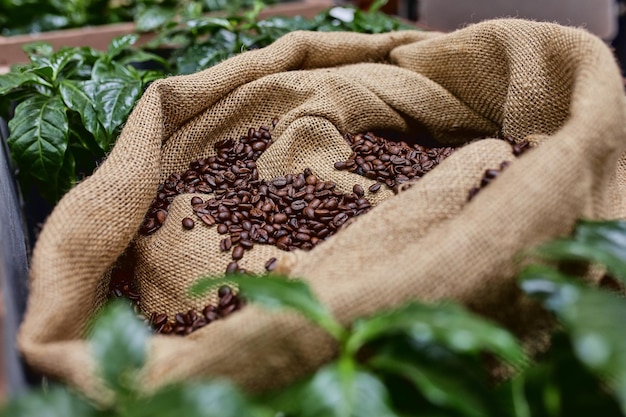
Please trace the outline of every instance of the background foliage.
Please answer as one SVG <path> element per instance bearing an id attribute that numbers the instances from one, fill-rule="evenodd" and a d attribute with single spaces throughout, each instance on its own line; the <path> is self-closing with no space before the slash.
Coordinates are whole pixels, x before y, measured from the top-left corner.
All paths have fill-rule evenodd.
<path id="1" fill-rule="evenodd" d="M 66 48 L 54 52 L 51 46 L 41 43 L 28 45 L 29 64 L 13 66 L 9 73 L 0 76 L 0 117 L 10 120 L 8 144 L 24 196 L 34 187 L 50 203 L 55 204 L 77 181 L 90 173 L 112 148 L 124 122 L 150 82 L 171 74 L 185 74 L 202 70 L 243 51 L 266 46 L 288 32 L 300 29 L 325 31 L 338 30 L 372 33 L 409 28 L 395 19 L 378 12 L 379 2 L 367 12 L 350 8 L 331 8 L 312 19 L 276 17 L 263 20 L 257 18 L 264 4 L 256 2 L 253 8 L 242 14 L 234 14 L 218 18 L 205 16 L 202 8 L 190 8 L 175 18 L 162 10 L 153 13 L 153 19 L 142 29 L 159 28 L 160 34 L 150 45 L 134 47 L 138 35 L 127 35 L 113 40 L 107 51 L 97 51 L 89 47 Z"/>
<path id="2" fill-rule="evenodd" d="M 156 18 L 161 20 L 164 16 L 172 17 L 187 10 L 198 10 L 203 12 L 226 11 L 231 12 L 253 5 L 254 0 L 0 0 L 0 35 L 6 36 L 19 34 L 43 32 L 47 31 L 130 21 L 134 21 L 140 25 L 145 25 Z M 275 0 L 265 0 L 266 4 L 276 3 Z"/>
<path id="3" fill-rule="evenodd" d="M 94 357 L 100 365 L 99 372 L 113 394 L 113 400 L 107 405 L 95 405 L 66 387 L 56 386 L 44 391 L 35 391 L 14 400 L 0 412 L 0 416 L 24 417 L 39 416 L 44 408 L 50 416 L 140 416 L 303 417 L 463 416 L 472 417 L 570 417 L 596 415 L 607 417 L 626 415 L 626 339 L 622 336 L 626 317 L 626 300 L 614 291 L 589 285 L 582 276 L 571 276 L 559 271 L 571 261 L 589 265 L 611 252 L 610 282 L 622 289 L 626 272 L 626 221 L 603 222 L 581 221 L 573 237 L 550 242 L 533 252 L 549 261 L 527 267 L 520 276 L 520 287 L 553 314 L 562 326 L 553 336 L 551 350 L 529 362 L 516 338 L 505 329 L 449 301 L 429 304 L 414 301 L 393 310 L 358 319 L 346 327 L 337 322 L 330 311 L 318 301 L 305 282 L 274 276 L 256 277 L 240 275 L 219 279 L 202 278 L 191 290 L 194 295 L 223 284 L 235 282 L 246 300 L 275 310 L 293 309 L 333 335 L 339 347 L 339 356 L 307 378 L 279 391 L 251 397 L 225 380 L 190 381 L 166 387 L 148 396 L 142 394 L 137 378 L 144 363 L 150 335 L 128 306 L 119 302 L 110 304 L 99 316 L 90 337 Z M 516 376 L 508 381 L 492 381 L 485 371 L 485 354 L 503 360 L 516 370 Z"/>

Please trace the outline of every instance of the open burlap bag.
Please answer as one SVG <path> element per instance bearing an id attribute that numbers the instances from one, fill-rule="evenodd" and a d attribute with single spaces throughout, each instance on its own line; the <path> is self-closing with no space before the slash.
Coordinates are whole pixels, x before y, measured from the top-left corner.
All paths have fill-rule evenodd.
<path id="1" fill-rule="evenodd" d="M 509 326 L 533 350 L 545 346 L 547 321 L 537 307 L 523 298 L 515 285 L 515 255 L 525 248 L 570 231 L 577 218 L 625 218 L 626 164 L 620 157 L 624 149 L 624 103 L 620 73 L 607 46 L 583 30 L 518 20 L 496 20 L 478 24 L 446 35 L 413 31 L 378 35 L 294 32 L 263 49 L 247 52 L 201 73 L 155 81 L 137 105 L 112 152 L 99 169 L 64 197 L 46 223 L 34 251 L 28 311 L 19 336 L 20 349 L 34 369 L 66 380 L 97 397 L 98 387 L 84 334 L 90 316 L 104 302 L 110 267 L 131 246 L 144 309 L 172 314 L 208 302 L 186 298 L 188 286 L 201 274 L 222 274 L 230 254 L 219 252 L 216 228 L 181 229 L 181 218 L 192 215 L 189 194 L 176 198 L 164 227 L 151 236 L 139 236 L 137 232 L 159 184 L 172 173 L 184 171 L 191 160 L 211 155 L 217 140 L 235 139 L 278 116 L 279 121 L 273 132 L 274 143 L 257 161 L 261 179 L 311 168 L 321 179 L 335 181 L 345 193 L 357 183 L 367 188 L 373 181 L 332 167 L 334 162 L 346 159 L 351 152 L 342 135 L 382 128 L 405 132 L 423 124 L 443 145 L 465 145 L 405 192 L 395 196 L 388 190 L 366 195 L 377 206 L 310 252 L 281 252 L 274 247 L 258 245 L 241 261 L 248 270 L 260 272 L 269 256 L 279 256 L 279 271 L 308 280 L 314 291 L 343 323 L 410 300 L 455 299 Z M 198 376 L 227 376 L 248 389 L 263 390 L 292 381 L 331 359 L 337 350 L 330 337 L 293 313 L 270 313 L 251 305 L 186 337 L 154 336 L 144 379 L 147 388 Z M 504 159 L 513 162 L 498 178 L 468 203 L 468 191 L 479 183 L 485 169 L 497 168 Z M 517 160 L 506 142 L 496 139 L 472 140 L 495 135 L 499 131 L 535 146 Z"/>

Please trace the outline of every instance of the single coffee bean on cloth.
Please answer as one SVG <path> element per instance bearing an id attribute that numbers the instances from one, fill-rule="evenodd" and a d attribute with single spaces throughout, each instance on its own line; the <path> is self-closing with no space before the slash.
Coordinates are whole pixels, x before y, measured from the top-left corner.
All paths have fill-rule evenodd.
<path id="1" fill-rule="evenodd" d="M 455 299 L 511 328 L 532 352 L 545 348 L 550 322 L 516 287 L 516 256 L 522 250 L 571 231 L 577 218 L 605 219 L 626 217 L 625 107 L 621 75 L 609 48 L 585 30 L 520 20 L 490 20 L 447 34 L 410 31 L 376 35 L 292 32 L 268 47 L 242 54 L 200 73 L 155 81 L 137 104 L 110 155 L 92 176 L 84 180 L 61 200 L 45 224 L 33 253 L 28 309 L 19 334 L 19 346 L 29 364 L 38 371 L 69 382 L 96 399 L 101 393 L 85 336 L 91 317 L 111 294 L 128 296 L 156 331 L 142 383 L 146 390 L 187 378 L 226 376 L 252 392 L 281 386 L 303 376 L 334 357 L 337 349 L 330 337 L 294 313 L 271 313 L 237 298 L 236 289 L 217 288 L 203 299 L 189 299 L 187 289 L 199 276 L 245 271 L 258 274 L 270 269 L 307 280 L 318 297 L 344 322 L 413 300 Z M 115 272 L 122 262 L 132 266 L 132 272 Z M 437 143 L 419 139 L 423 130 Z"/>

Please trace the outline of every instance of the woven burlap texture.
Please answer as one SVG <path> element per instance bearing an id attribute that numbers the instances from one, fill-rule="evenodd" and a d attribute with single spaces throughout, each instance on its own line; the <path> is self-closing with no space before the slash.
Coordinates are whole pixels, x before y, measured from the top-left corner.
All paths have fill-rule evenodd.
<path id="1" fill-rule="evenodd" d="M 103 303 L 108 271 L 122 253 L 132 245 L 144 310 L 172 314 L 207 302 L 186 297 L 188 287 L 199 275 L 223 273 L 230 256 L 219 251 L 217 231 L 201 224 L 189 232 L 182 229 L 181 218 L 192 215 L 189 195 L 178 196 L 163 228 L 149 237 L 138 237 L 138 229 L 160 183 L 172 173 L 184 171 L 192 160 L 211 155 L 216 141 L 244 136 L 248 129 L 280 119 L 273 132 L 274 143 L 258 160 L 260 176 L 267 179 L 309 168 L 323 180 L 333 180 L 346 193 L 357 183 L 367 188 L 373 181 L 332 167 L 351 153 L 343 134 L 384 129 L 406 132 L 424 125 L 440 143 L 463 146 L 410 189 L 395 196 L 388 190 L 366 195 L 377 207 L 310 252 L 281 252 L 273 247 L 258 245 L 241 262 L 248 270 L 259 271 L 270 256 L 279 256 L 279 271 L 307 280 L 317 295 L 343 323 L 412 300 L 454 299 L 509 326 L 533 351 L 545 345 L 547 321 L 539 309 L 521 296 L 515 284 L 516 256 L 521 250 L 570 231 L 577 218 L 619 218 L 626 217 L 624 145 L 624 103 L 620 73 L 609 48 L 584 30 L 521 20 L 493 20 L 446 34 L 411 31 L 376 35 L 293 32 L 264 49 L 243 53 L 201 73 L 155 81 L 137 104 L 109 157 L 96 172 L 63 197 L 45 224 L 33 253 L 28 310 L 19 335 L 19 346 L 31 367 L 69 382 L 95 398 L 100 392 L 84 334 L 92 314 Z M 301 377 L 334 357 L 337 348 L 330 337 L 293 313 L 271 313 L 251 305 L 224 320 L 218 321 L 184 338 L 154 336 L 143 380 L 146 388 L 202 376 L 227 376 L 249 390 L 265 390 Z M 512 163 L 498 178 L 468 203 L 468 191 L 479 183 L 485 169 L 497 168 L 505 159 Z M 506 142 L 496 139 L 473 140 L 501 132 L 517 140 L 528 139 L 534 148 L 516 160 Z"/>

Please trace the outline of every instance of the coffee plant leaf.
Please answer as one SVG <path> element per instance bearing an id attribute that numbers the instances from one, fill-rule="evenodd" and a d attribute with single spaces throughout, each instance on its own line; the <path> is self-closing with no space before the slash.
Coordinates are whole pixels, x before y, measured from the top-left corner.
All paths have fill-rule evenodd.
<path id="1" fill-rule="evenodd" d="M 56 180 L 63 163 L 69 137 L 69 128 L 65 105 L 59 96 L 53 97 L 37 94 L 21 102 L 15 109 L 15 115 L 9 122 L 10 134 L 7 141 L 13 159 L 20 170 L 20 175 L 31 177 L 43 181 L 51 182 Z"/>
<path id="2" fill-rule="evenodd" d="M 209 382 L 203 382 L 183 383 L 163 388 L 147 398 L 142 398 L 129 406 L 126 414 L 135 417 L 177 417 L 181 416 L 190 417 L 264 417 L 268 414 L 260 413 L 243 394 L 229 382 L 223 381 L 213 381 Z"/>
<path id="3" fill-rule="evenodd" d="M 577 358 L 594 373 L 605 380 L 612 389 L 616 399 L 620 402 L 622 410 L 626 415 L 626 339 L 624 335 L 624 323 L 626 323 L 626 300 L 615 293 L 590 286 L 577 279 L 565 276 L 547 266 L 541 267 L 528 267 L 521 274 L 521 287 L 528 294 L 540 299 L 545 307 L 556 315 L 568 333 Z"/>
<path id="4" fill-rule="evenodd" d="M 359 367 L 351 358 L 343 357 L 337 361 L 320 368 L 312 377 L 303 383 L 283 393 L 274 405 L 277 409 L 289 416 L 308 417 L 394 417 L 399 416 L 391 409 L 389 394 L 384 384 L 376 375 Z"/>
<path id="5" fill-rule="evenodd" d="M 301 280 L 291 279 L 278 275 L 269 275 L 261 277 L 255 277 L 234 274 L 222 279 L 201 278 L 190 289 L 191 294 L 196 296 L 204 294 L 223 285 L 237 285 L 242 296 L 246 301 L 250 301 L 270 310 L 285 309 L 290 309 L 294 310 L 320 327 L 325 330 L 338 340 L 343 340 L 345 336 L 345 329 L 335 319 L 332 314 L 316 297 L 307 283 Z"/>
<path id="6" fill-rule="evenodd" d="M 417 302 L 412 302 L 394 310 L 380 313 L 372 317 L 356 320 L 346 344 L 348 354 L 354 354 L 367 343 L 383 337 L 394 335 L 403 334 L 422 343 L 428 343 L 439 344 L 455 352 L 466 354 L 478 354 L 482 352 L 489 352 L 498 356 L 512 364 L 521 365 L 526 357 L 518 341 L 505 329 L 469 311 L 460 305 L 450 302 L 434 304 L 425 304 Z"/>
<path id="7" fill-rule="evenodd" d="M 242 275 L 231 275 L 223 279 L 203 278 L 197 281 L 190 289 L 191 294 L 196 296 L 204 294 L 211 290 L 227 284 L 236 284 L 239 288 L 240 292 L 244 299 L 269 309 L 291 309 L 296 311 L 331 334 L 340 341 L 344 336 L 345 330 L 334 318 L 328 309 L 318 300 L 309 287 L 304 281 L 290 279 L 277 275 L 269 275 L 261 277 L 253 277 Z"/>
<path id="8" fill-rule="evenodd" d="M 110 62 L 114 58 L 121 54 L 124 51 L 132 46 L 138 40 L 139 36 L 138 34 L 125 34 L 127 35 L 122 35 L 115 38 L 111 41 L 108 47 L 107 53 L 105 54 L 106 60 Z"/>
<path id="9" fill-rule="evenodd" d="M 146 356 L 149 333 L 148 327 L 140 321 L 130 307 L 125 303 L 120 301 L 111 303 L 105 307 L 101 313 L 96 317 L 90 339 L 92 353 L 98 365 L 100 374 L 111 388 L 119 395 L 125 396 L 134 391 L 137 384 L 136 373 L 144 364 Z"/>
<path id="10" fill-rule="evenodd" d="M 605 266 L 612 275 L 626 282 L 626 221 L 621 220 L 609 221 L 600 221 L 582 220 L 577 224 L 574 234 L 571 238 L 561 239 L 546 243 L 536 250 L 539 255 L 549 259 L 560 260 L 574 260 L 594 262 Z"/>
<path id="11" fill-rule="evenodd" d="M 367 362 L 368 366 L 378 371 L 397 375 L 411 382 L 414 386 L 430 403 L 444 409 L 454 410 L 458 416 L 477 417 L 483 417 L 489 415 L 481 387 L 475 380 L 466 378 L 461 374 L 451 372 L 448 368 L 417 354 L 402 357 L 395 351 L 386 350 L 378 353 Z"/>
<path id="12" fill-rule="evenodd" d="M 146 8 L 138 13 L 135 19 L 136 30 L 140 32 L 147 32 L 154 31 L 163 27 L 172 19 L 176 16 L 176 10 L 169 7 L 160 6 L 155 4 Z"/>
<path id="13" fill-rule="evenodd" d="M 30 71 L 24 72 L 11 72 L 4 74 L 0 75 L 0 96 L 7 94 L 12 91 L 16 89 L 26 85 L 39 84 L 45 84 L 48 86 L 52 86 L 48 82 Z"/>
<path id="14" fill-rule="evenodd" d="M 103 62 L 99 62 L 94 66 L 93 73 L 93 80 L 95 84 L 94 95 L 94 102 L 97 103 L 96 110 L 99 120 L 109 137 L 113 137 L 117 131 L 126 120 L 143 91 L 143 83 L 140 75 L 135 73 L 122 65 L 113 61 L 109 66 Z"/>
<path id="15" fill-rule="evenodd" d="M 4 408 L 0 409 L 0 417 L 95 417 L 104 416 L 106 415 L 96 410 L 82 398 L 69 391 L 67 388 L 62 388 L 57 386 L 53 386 L 45 392 L 39 390 L 33 391 L 21 396 L 12 399 Z"/>
<path id="16" fill-rule="evenodd" d="M 75 81 L 67 79 L 61 82 L 59 86 L 59 90 L 65 104 L 69 109 L 78 113 L 86 130 L 92 134 L 97 144 L 103 151 L 107 151 L 110 145 L 110 137 L 105 130 L 98 118 L 98 114 L 96 110 L 95 96 L 97 85 L 93 80 L 82 81 Z"/>

